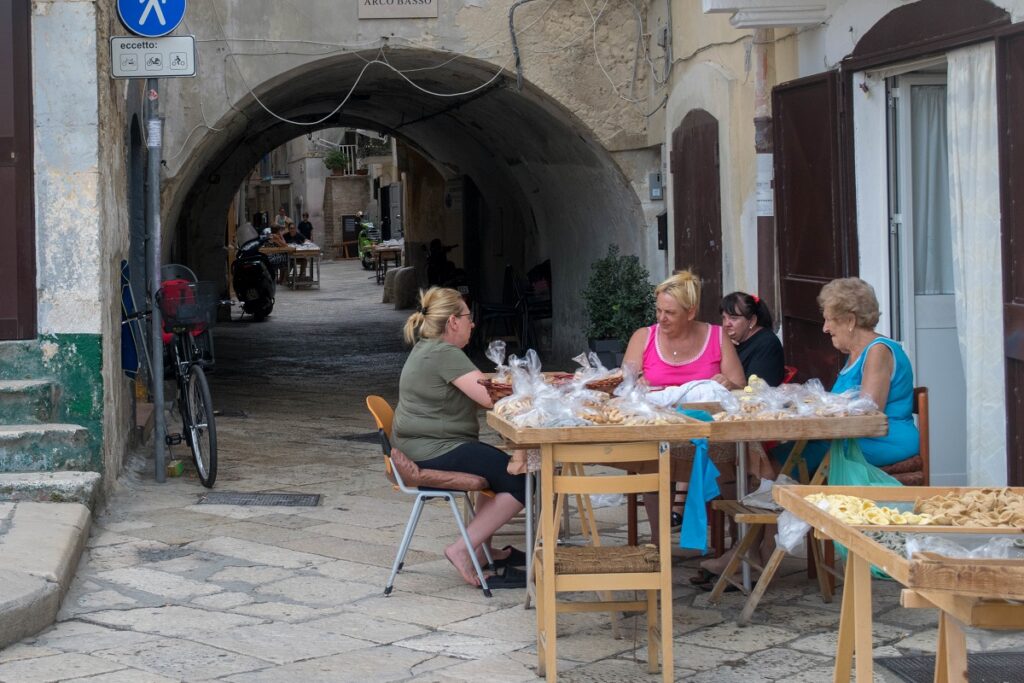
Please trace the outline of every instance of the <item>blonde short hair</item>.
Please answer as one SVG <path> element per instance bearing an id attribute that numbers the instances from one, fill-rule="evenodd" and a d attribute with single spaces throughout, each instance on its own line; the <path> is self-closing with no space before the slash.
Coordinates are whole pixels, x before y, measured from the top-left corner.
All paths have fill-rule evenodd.
<path id="1" fill-rule="evenodd" d="M 690 270 L 678 271 L 658 285 L 654 292 L 656 297 L 664 293 L 671 295 L 680 305 L 685 310 L 690 310 L 695 308 L 699 305 L 701 292 L 701 282 L 699 277 Z"/>
<path id="2" fill-rule="evenodd" d="M 823 314 L 835 316 L 850 315 L 854 317 L 856 326 L 870 330 L 874 329 L 880 318 L 880 310 L 878 301 L 872 286 L 858 277 L 848 277 L 834 280 L 826 284 L 822 289 L 817 299 L 818 304 Z"/>
<path id="3" fill-rule="evenodd" d="M 432 287 L 425 291 L 420 290 L 420 304 L 418 310 L 407 319 L 403 329 L 403 335 L 406 342 L 412 344 L 421 339 L 431 339 L 443 336 L 449 317 L 460 314 L 463 301 L 462 296 L 457 290 L 449 288 Z"/>

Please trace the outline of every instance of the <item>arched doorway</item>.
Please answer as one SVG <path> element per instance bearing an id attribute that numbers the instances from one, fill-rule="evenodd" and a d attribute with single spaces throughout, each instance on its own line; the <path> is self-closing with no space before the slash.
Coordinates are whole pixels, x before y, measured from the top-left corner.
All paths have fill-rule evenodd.
<path id="1" fill-rule="evenodd" d="M 671 168 L 673 175 L 674 230 L 675 245 L 674 264 L 676 269 L 691 268 L 702 278 L 702 294 L 698 319 L 711 322 L 718 317 L 718 307 L 722 294 L 722 244 L 718 130 L 718 121 L 705 110 L 693 110 L 687 114 L 672 136 Z"/>

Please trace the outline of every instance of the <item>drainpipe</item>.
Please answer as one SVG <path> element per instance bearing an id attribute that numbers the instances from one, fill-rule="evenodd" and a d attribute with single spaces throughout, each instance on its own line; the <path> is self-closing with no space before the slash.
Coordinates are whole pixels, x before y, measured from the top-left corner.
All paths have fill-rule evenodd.
<path id="1" fill-rule="evenodd" d="M 146 85 L 147 166 L 146 193 L 147 257 L 149 268 L 149 278 L 152 342 L 151 371 L 154 412 L 154 434 L 155 478 L 158 483 L 163 483 L 166 477 L 165 458 L 165 441 L 166 429 L 164 407 L 164 383 L 163 358 L 162 318 L 156 299 L 161 283 L 160 175 L 162 150 L 162 122 L 159 116 L 159 80 L 147 78 Z"/>
<path id="2" fill-rule="evenodd" d="M 781 318 L 779 307 L 773 184 L 773 145 L 771 107 L 771 85 L 769 79 L 769 64 L 774 56 L 774 30 L 770 28 L 758 28 L 754 32 L 751 56 L 754 74 L 754 117 L 756 162 L 757 268 L 757 283 L 759 296 L 764 299 L 772 316 L 777 331 Z"/>

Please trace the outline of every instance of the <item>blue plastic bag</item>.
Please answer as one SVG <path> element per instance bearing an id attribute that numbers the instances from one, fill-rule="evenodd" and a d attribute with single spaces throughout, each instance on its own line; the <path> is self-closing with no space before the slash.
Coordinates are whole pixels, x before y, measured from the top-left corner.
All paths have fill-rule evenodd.
<path id="1" fill-rule="evenodd" d="M 691 441 L 696 447 L 685 505 L 679 543 L 679 547 L 699 550 L 702 554 L 706 554 L 708 549 L 707 536 L 707 518 L 706 503 L 721 494 L 717 482 L 719 471 L 708 455 L 708 439 L 695 439 Z M 668 504 L 662 500 L 661 505 Z"/>

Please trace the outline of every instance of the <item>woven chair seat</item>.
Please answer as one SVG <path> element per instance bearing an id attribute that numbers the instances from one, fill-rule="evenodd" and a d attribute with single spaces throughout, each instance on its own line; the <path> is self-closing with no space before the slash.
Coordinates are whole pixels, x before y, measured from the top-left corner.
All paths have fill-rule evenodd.
<path id="1" fill-rule="evenodd" d="M 557 548 L 555 552 L 555 574 L 567 574 L 647 573 L 659 571 L 659 552 L 657 547 L 652 544 L 642 546 L 595 546 Z"/>

